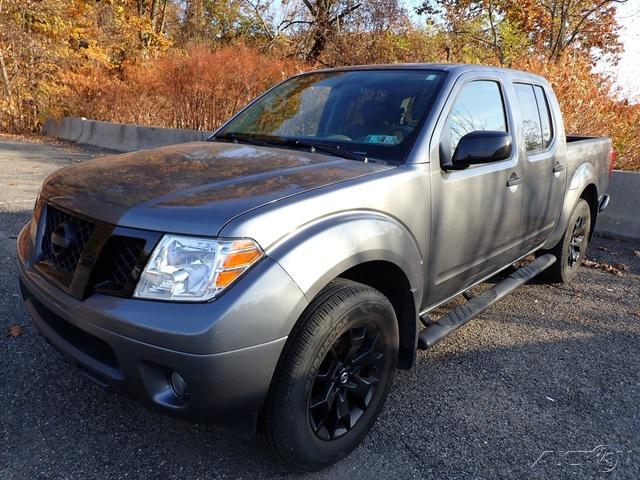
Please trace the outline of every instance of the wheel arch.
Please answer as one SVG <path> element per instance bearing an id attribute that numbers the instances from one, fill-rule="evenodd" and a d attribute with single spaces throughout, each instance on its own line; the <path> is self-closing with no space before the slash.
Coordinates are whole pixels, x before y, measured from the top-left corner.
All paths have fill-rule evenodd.
<path id="1" fill-rule="evenodd" d="M 417 304 L 422 297 L 423 281 L 423 255 L 415 239 L 404 225 L 394 218 L 378 212 L 366 211 L 351 211 L 327 218 L 300 229 L 266 253 L 280 264 L 299 287 L 310 303 L 335 278 L 346 278 L 375 288 L 388 297 L 394 308 L 399 324 L 400 337 L 399 368 L 409 368 L 414 364 L 417 341 Z"/>
<path id="2" fill-rule="evenodd" d="M 409 282 L 404 272 L 395 264 L 385 261 L 370 261 L 355 266 L 340 274 L 338 278 L 343 278 L 367 285 L 379 291 L 388 298 L 394 309 L 398 323 L 399 341 L 398 368 L 403 369 L 409 369 L 414 365 L 415 361 L 417 342 L 417 311 Z"/>
<path id="3" fill-rule="evenodd" d="M 593 183 L 589 183 L 583 190 L 579 198 L 584 200 L 588 203 L 590 211 L 590 231 L 589 240 L 593 236 L 595 228 L 597 215 L 598 215 L 598 194 L 596 185 Z"/>
<path id="4" fill-rule="evenodd" d="M 596 170 L 590 162 L 585 162 L 576 169 L 568 184 L 568 188 L 564 198 L 563 207 L 555 229 L 545 243 L 542 248 L 547 250 L 553 248 L 561 239 L 567 227 L 567 223 L 570 215 L 579 199 L 583 198 L 589 203 L 591 214 L 591 236 L 593 233 L 597 214 L 598 192 L 596 185 L 597 179 Z"/>

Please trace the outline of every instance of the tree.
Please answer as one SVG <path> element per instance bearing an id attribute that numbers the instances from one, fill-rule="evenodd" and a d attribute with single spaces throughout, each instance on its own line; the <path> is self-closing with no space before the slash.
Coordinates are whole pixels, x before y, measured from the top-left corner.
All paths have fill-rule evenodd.
<path id="1" fill-rule="evenodd" d="M 530 36 L 534 45 L 544 52 L 548 59 L 556 60 L 562 57 L 564 53 L 570 50 L 583 52 L 589 54 L 596 50 L 596 55 L 609 54 L 618 55 L 622 49 L 618 35 L 619 27 L 615 17 L 617 6 L 628 0 L 539 0 L 535 2 L 520 2 L 516 0 L 508 0 L 505 4 L 505 11 L 508 18 L 520 25 Z"/>
<path id="2" fill-rule="evenodd" d="M 184 5 L 184 11 L 180 38 L 182 46 L 191 42 L 202 43 L 219 43 L 228 44 L 240 38 L 249 40 L 258 35 L 261 30 L 259 18 L 253 5 L 248 0 L 185 0 Z"/>
<path id="3" fill-rule="evenodd" d="M 417 9 L 418 13 L 442 19 L 443 26 L 451 35 L 490 49 L 501 64 L 508 63 L 508 47 L 518 46 L 518 51 L 512 53 L 516 57 L 527 52 L 542 55 L 555 62 L 568 52 L 589 57 L 594 60 L 603 55 L 616 56 L 621 50 L 618 34 L 618 26 L 615 16 L 617 6 L 628 0 L 426 0 Z"/>

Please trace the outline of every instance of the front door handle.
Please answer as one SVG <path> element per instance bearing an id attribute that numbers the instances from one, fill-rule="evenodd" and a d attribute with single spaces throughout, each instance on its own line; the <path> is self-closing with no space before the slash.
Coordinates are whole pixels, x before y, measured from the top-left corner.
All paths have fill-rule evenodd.
<path id="1" fill-rule="evenodd" d="M 523 183 L 524 181 L 524 177 L 520 176 L 519 177 L 516 173 L 512 173 L 508 180 L 506 184 L 507 187 L 512 187 Z"/>
<path id="2" fill-rule="evenodd" d="M 552 170 L 553 173 L 559 173 L 563 171 L 564 169 L 563 165 L 559 162 L 557 162 L 554 166 Z"/>

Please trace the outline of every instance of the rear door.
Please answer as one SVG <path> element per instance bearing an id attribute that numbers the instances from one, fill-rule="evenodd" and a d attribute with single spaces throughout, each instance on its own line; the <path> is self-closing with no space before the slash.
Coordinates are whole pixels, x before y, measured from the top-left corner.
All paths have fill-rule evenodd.
<path id="1" fill-rule="evenodd" d="M 523 166 L 518 157 L 517 140 L 513 139 L 514 149 L 510 158 L 492 163 L 471 166 L 463 170 L 446 171 L 441 167 L 452 155 L 461 137 L 470 132 L 480 130 L 516 131 L 509 102 L 513 95 L 510 82 L 503 81 L 502 75 L 485 75 L 476 72 L 462 75 L 453 88 L 433 134 L 431 145 L 431 212 L 432 220 L 430 254 L 426 269 L 428 284 L 423 304 L 427 308 L 462 290 L 517 259 L 522 251 L 522 233 L 521 218 L 523 199 Z"/>
<path id="2" fill-rule="evenodd" d="M 523 219 L 526 247 L 531 250 L 543 243 L 553 230 L 562 208 L 566 177 L 565 155 L 561 153 L 564 149 L 559 148 L 559 122 L 554 121 L 550 100 L 543 86 L 532 83 L 517 81 L 514 85 L 516 96 L 520 155 L 523 160 L 525 181 Z"/>

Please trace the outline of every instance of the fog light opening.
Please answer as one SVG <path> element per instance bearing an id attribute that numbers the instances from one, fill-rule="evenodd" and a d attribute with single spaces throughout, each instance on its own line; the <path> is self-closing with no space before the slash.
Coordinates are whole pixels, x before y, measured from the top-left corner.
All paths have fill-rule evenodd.
<path id="1" fill-rule="evenodd" d="M 169 377 L 169 383 L 173 392 L 178 399 L 182 401 L 188 400 L 189 394 L 186 382 L 182 376 L 178 372 L 172 371 Z"/>

